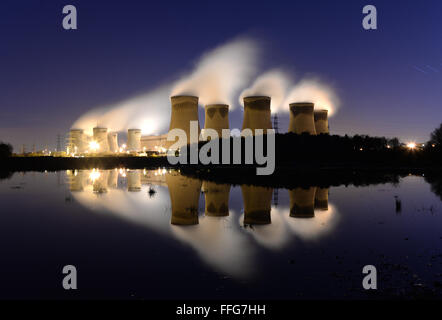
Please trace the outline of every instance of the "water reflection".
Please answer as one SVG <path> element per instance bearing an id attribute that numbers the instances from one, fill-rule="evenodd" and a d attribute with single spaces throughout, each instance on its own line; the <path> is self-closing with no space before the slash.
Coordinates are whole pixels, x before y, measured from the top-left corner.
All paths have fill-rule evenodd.
<path id="1" fill-rule="evenodd" d="M 74 199 L 95 212 L 109 212 L 123 219 L 176 239 L 189 246 L 208 264 L 219 271 L 237 277 L 243 278 L 252 276 L 258 271 L 257 250 L 260 246 L 273 251 L 293 244 L 297 239 L 307 241 L 324 236 L 334 230 L 339 216 L 335 207 L 329 203 L 329 189 L 312 187 L 287 190 L 279 189 L 280 199 L 278 203 L 272 202 L 274 188 L 250 185 L 234 186 L 201 180 L 183 175 L 178 171 L 162 169 L 150 170 L 130 170 L 126 169 L 104 170 L 67 170 L 67 180 Z"/>

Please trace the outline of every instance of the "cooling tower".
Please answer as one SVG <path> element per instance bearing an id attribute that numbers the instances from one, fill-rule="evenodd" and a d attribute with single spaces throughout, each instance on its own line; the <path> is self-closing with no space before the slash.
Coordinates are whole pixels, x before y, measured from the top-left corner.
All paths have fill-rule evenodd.
<path id="1" fill-rule="evenodd" d="M 85 151 L 85 147 L 86 143 L 84 133 L 82 129 L 72 129 L 70 130 L 68 146 L 69 146 L 69 153 L 82 153 Z"/>
<path id="2" fill-rule="evenodd" d="M 289 190 L 290 208 L 290 216 L 298 218 L 314 218 L 314 209 L 315 193 L 316 187 L 311 187 L 307 189 L 300 188 L 296 188 L 292 190 Z"/>
<path id="3" fill-rule="evenodd" d="M 97 152 L 108 152 L 109 150 L 108 138 L 107 133 L 107 128 L 104 128 L 96 127 L 94 128 L 93 129 L 93 139 L 99 146 Z"/>
<path id="4" fill-rule="evenodd" d="M 109 188 L 114 188 L 114 189 L 118 187 L 118 172 L 116 168 L 115 170 L 111 170 L 109 173 L 108 179 L 108 183 L 107 184 Z"/>
<path id="5" fill-rule="evenodd" d="M 118 144 L 118 134 L 115 132 L 108 134 L 108 140 L 109 148 L 110 152 L 117 153 L 119 149 Z"/>
<path id="6" fill-rule="evenodd" d="M 324 211 L 328 210 L 328 198 L 329 188 L 319 188 L 319 186 L 316 190 L 314 206 L 315 209 L 320 209 L 318 210 Z"/>
<path id="7" fill-rule="evenodd" d="M 268 129 L 272 129 L 270 104 L 271 100 L 270 97 L 264 96 L 253 96 L 249 97 L 244 97 L 244 113 L 243 124 L 242 129 L 252 129 L 254 134 L 256 129 L 264 129 L 264 133 L 266 133 Z"/>
<path id="8" fill-rule="evenodd" d="M 127 172 L 127 181 L 128 191 L 131 192 L 137 192 L 141 191 L 141 171 L 139 170 L 131 170 Z"/>
<path id="9" fill-rule="evenodd" d="M 323 109 L 321 110 L 314 111 L 314 120 L 315 124 L 316 134 L 329 134 L 328 115 L 328 110 Z"/>
<path id="10" fill-rule="evenodd" d="M 172 108 L 171 113 L 171 118 L 169 132 L 173 129 L 182 129 L 186 133 L 187 137 L 187 144 L 191 143 L 190 138 L 190 121 L 198 121 L 198 137 L 200 133 L 200 129 L 198 117 L 198 97 L 192 96 L 172 96 L 171 99 L 171 104 Z M 176 142 L 173 141 L 166 141 L 166 149 Z"/>
<path id="11" fill-rule="evenodd" d="M 77 170 L 73 171 L 68 169 L 67 173 L 69 188 L 70 192 L 80 192 L 84 190 L 85 180 L 85 175 L 83 171 L 84 170 Z"/>
<path id="12" fill-rule="evenodd" d="M 242 185 L 241 189 L 243 197 L 244 209 L 244 224 L 271 224 L 271 204 L 273 189 L 269 188 L 256 186 Z"/>
<path id="13" fill-rule="evenodd" d="M 139 129 L 128 129 L 128 135 L 127 146 L 127 150 L 133 152 L 137 152 L 141 150 L 141 130 Z"/>
<path id="14" fill-rule="evenodd" d="M 193 225 L 198 224 L 198 213 L 199 197 L 201 189 L 201 180 L 186 177 L 177 172 L 173 172 L 171 173 L 166 173 L 166 181 L 169 191 L 171 203 L 171 224 L 178 225 Z"/>
<path id="15" fill-rule="evenodd" d="M 289 105 L 290 109 L 289 132 L 298 134 L 307 133 L 311 135 L 316 135 L 315 123 L 314 118 L 314 104 L 307 102 L 302 102 L 300 103 L 292 103 Z"/>
<path id="16" fill-rule="evenodd" d="M 205 199 L 205 216 L 229 216 L 229 199 L 231 184 L 219 184 L 212 182 L 204 181 L 202 185 L 202 190 L 204 191 Z"/>
<path id="17" fill-rule="evenodd" d="M 94 170 L 90 171 L 90 179 L 92 179 L 93 185 L 93 192 L 96 193 L 105 193 L 107 192 L 108 172 L 109 171 L 97 171 Z"/>
<path id="18" fill-rule="evenodd" d="M 220 138 L 222 137 L 222 129 L 229 129 L 229 119 L 228 115 L 229 109 L 228 105 L 222 104 L 213 104 L 205 106 L 205 118 L 204 129 L 213 129 L 217 131 Z M 203 134 L 204 140 L 206 138 Z"/>

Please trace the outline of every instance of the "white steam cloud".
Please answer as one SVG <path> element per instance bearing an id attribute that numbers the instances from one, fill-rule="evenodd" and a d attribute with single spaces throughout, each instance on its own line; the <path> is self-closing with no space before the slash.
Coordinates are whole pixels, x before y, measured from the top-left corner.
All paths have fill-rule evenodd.
<path id="1" fill-rule="evenodd" d="M 296 84 L 289 92 L 283 106 L 288 106 L 283 110 L 288 111 L 289 104 L 295 102 L 311 102 L 315 104 L 315 110 L 324 109 L 328 110 L 328 115 L 331 116 L 336 112 L 339 107 L 340 102 L 338 97 L 334 91 L 333 88 L 325 84 L 314 78 L 305 79 Z"/>
<path id="2" fill-rule="evenodd" d="M 283 109 L 283 105 L 282 104 L 286 95 L 287 90 L 292 82 L 290 76 L 284 72 L 278 69 L 273 69 L 267 72 L 266 72 L 257 78 L 250 87 L 242 91 L 239 98 L 239 103 L 243 106 L 243 98 L 249 96 L 267 96 L 271 97 L 271 112 L 277 112 Z"/>
<path id="3" fill-rule="evenodd" d="M 251 39 L 247 38 L 241 38 L 218 47 L 203 55 L 190 75 L 186 75 L 179 81 L 175 85 L 172 91 L 172 95 L 193 95 L 199 97 L 200 104 L 204 105 L 216 103 L 221 103 L 228 104 L 231 108 L 235 108 L 234 98 L 240 89 L 244 87 L 256 73 L 259 54 L 259 47 L 257 43 Z"/>

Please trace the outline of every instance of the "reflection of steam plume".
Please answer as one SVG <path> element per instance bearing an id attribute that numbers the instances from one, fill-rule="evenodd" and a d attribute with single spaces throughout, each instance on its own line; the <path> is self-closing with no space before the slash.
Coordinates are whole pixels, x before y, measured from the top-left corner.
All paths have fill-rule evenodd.
<path id="1" fill-rule="evenodd" d="M 171 223 L 177 225 L 191 225 L 198 224 L 198 210 L 199 198 L 201 187 L 201 181 L 199 180 L 183 176 L 178 173 L 174 172 L 172 173 L 166 173 L 166 183 L 167 183 L 170 195 L 172 211 Z"/>
<path id="2" fill-rule="evenodd" d="M 271 111 L 276 112 L 280 110 L 286 94 L 286 91 L 291 81 L 287 74 L 279 70 L 272 70 L 263 74 L 256 79 L 250 88 L 243 90 L 239 98 L 239 103 L 243 105 L 244 98 L 250 96 L 267 96 L 271 98 Z"/>
<path id="3" fill-rule="evenodd" d="M 244 202 L 244 224 L 267 224 L 271 223 L 271 218 L 270 214 L 271 210 L 271 204 L 273 189 L 264 187 L 256 186 L 242 185 L 241 188 L 242 193 Z"/>
<path id="4" fill-rule="evenodd" d="M 250 39 L 241 38 L 214 49 L 202 56 L 196 66 L 194 71 L 190 75 L 186 75 L 183 79 L 177 82 L 172 91 L 172 95 L 191 95 L 198 96 L 202 105 L 213 104 L 227 104 L 233 106 L 233 97 L 239 89 L 245 86 L 256 71 L 256 64 L 258 56 L 258 48 L 257 43 Z"/>
<path id="5" fill-rule="evenodd" d="M 288 94 L 284 105 L 288 105 L 294 102 L 309 102 L 314 103 L 316 108 L 328 110 L 328 115 L 331 116 L 336 110 L 339 106 L 339 100 L 332 88 L 314 79 L 307 79 L 301 81 L 294 86 Z"/>
<path id="6" fill-rule="evenodd" d="M 202 187 L 204 191 L 205 197 L 205 216 L 227 216 L 229 213 L 229 204 L 230 184 L 219 184 L 212 182 L 204 181 Z"/>

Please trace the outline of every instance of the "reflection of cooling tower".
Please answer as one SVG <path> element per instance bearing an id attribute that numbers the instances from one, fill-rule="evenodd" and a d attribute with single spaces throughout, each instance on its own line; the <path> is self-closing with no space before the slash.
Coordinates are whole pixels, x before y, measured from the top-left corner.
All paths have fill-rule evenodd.
<path id="1" fill-rule="evenodd" d="M 290 216 L 298 218 L 310 218 L 314 217 L 314 211 L 315 187 L 311 187 L 307 189 L 298 188 L 289 191 L 290 205 Z"/>
<path id="2" fill-rule="evenodd" d="M 187 143 L 190 143 L 190 121 L 198 121 L 198 102 L 198 97 L 192 96 L 172 96 L 171 99 L 172 110 L 171 111 L 171 119 L 169 131 L 173 129 L 181 129 L 186 133 L 187 137 Z M 170 146 L 176 142 L 173 141 L 166 141 L 166 148 L 170 147 Z M 198 122 L 198 136 L 200 133 L 200 127 Z"/>
<path id="3" fill-rule="evenodd" d="M 315 124 L 316 134 L 329 134 L 328 115 L 328 111 L 326 109 L 314 111 L 314 120 Z"/>
<path id="4" fill-rule="evenodd" d="M 127 150 L 130 151 L 136 152 L 141 150 L 141 130 L 139 129 L 129 129 L 128 131 Z"/>
<path id="5" fill-rule="evenodd" d="M 67 172 L 68 178 L 69 190 L 73 192 L 80 192 L 84 190 L 85 179 L 85 175 L 83 171 L 82 170 L 76 171 L 78 170 L 73 171 L 69 170 Z"/>
<path id="6" fill-rule="evenodd" d="M 316 135 L 316 132 L 314 118 L 314 104 L 306 102 L 304 103 L 291 103 L 289 107 L 290 107 L 290 111 L 289 130 L 287 131 L 298 134 L 307 133 L 312 135 Z"/>
<path id="7" fill-rule="evenodd" d="M 128 191 L 131 192 L 137 192 L 141 191 L 141 171 L 139 170 L 131 170 L 127 172 L 127 179 Z"/>
<path id="8" fill-rule="evenodd" d="M 314 207 L 316 208 L 314 209 L 325 210 L 323 211 L 328 210 L 328 196 L 329 188 L 317 188 L 316 190 Z"/>
<path id="9" fill-rule="evenodd" d="M 99 144 L 99 149 L 96 151 L 101 152 L 108 152 L 109 150 L 108 138 L 107 133 L 107 128 L 104 128 L 97 127 L 93 128 L 93 140 Z"/>
<path id="10" fill-rule="evenodd" d="M 113 132 L 108 134 L 108 140 L 109 148 L 110 152 L 114 152 L 112 153 L 118 152 L 118 137 L 117 133 Z"/>
<path id="11" fill-rule="evenodd" d="M 171 223 L 175 225 L 191 225 L 198 224 L 198 213 L 199 197 L 201 189 L 201 180 L 186 177 L 176 172 L 171 173 L 166 173 L 166 181 L 169 191 L 171 202 L 172 212 Z"/>
<path id="12" fill-rule="evenodd" d="M 270 214 L 271 210 L 271 204 L 273 189 L 264 187 L 243 185 L 242 184 L 241 189 L 243 197 L 244 207 L 244 224 L 271 224 L 271 218 Z"/>
<path id="13" fill-rule="evenodd" d="M 72 129 L 70 130 L 69 139 L 69 144 L 68 142 L 69 148 L 69 152 L 72 153 L 83 153 L 85 150 L 85 145 L 86 143 L 83 130 L 81 129 Z"/>
<path id="14" fill-rule="evenodd" d="M 109 173 L 108 179 L 108 183 L 107 184 L 109 188 L 117 188 L 118 186 L 118 171 L 116 170 L 111 170 Z"/>
<path id="15" fill-rule="evenodd" d="M 219 137 L 222 137 L 222 129 L 229 129 L 229 120 L 228 113 L 229 109 L 228 105 L 222 104 L 214 104 L 205 106 L 205 124 L 204 129 L 213 129 L 217 131 Z"/>
<path id="16" fill-rule="evenodd" d="M 230 184 L 217 184 L 213 182 L 204 181 L 202 187 L 204 191 L 205 197 L 205 216 L 229 216 L 229 204 Z"/>
<path id="17" fill-rule="evenodd" d="M 253 134 L 255 129 L 264 129 L 264 133 L 266 133 L 267 129 L 272 129 L 271 118 L 271 113 L 270 104 L 271 100 L 270 97 L 264 96 L 254 96 L 250 97 L 244 97 L 244 114 L 242 130 L 249 128 L 253 130 Z"/>
<path id="18" fill-rule="evenodd" d="M 93 192 L 96 193 L 106 193 L 107 191 L 108 173 L 110 172 L 106 171 L 95 171 L 96 172 L 96 176 L 93 176 Z M 94 175 L 94 171 L 93 170 L 91 174 L 92 175 Z"/>

